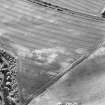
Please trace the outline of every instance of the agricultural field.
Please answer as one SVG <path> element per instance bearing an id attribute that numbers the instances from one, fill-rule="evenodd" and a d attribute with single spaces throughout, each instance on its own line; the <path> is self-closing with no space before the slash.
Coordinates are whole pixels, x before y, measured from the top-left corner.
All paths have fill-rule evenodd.
<path id="1" fill-rule="evenodd" d="M 100 2 L 95 0 L 87 2 L 83 0 L 69 0 L 69 2 L 66 0 L 65 1 L 61 0 L 42 0 L 45 2 L 52 3 L 54 6 L 55 4 L 64 8 L 67 8 L 74 11 L 74 12 L 68 10 L 63 12 L 56 9 L 53 9 L 39 5 L 36 3 L 29 2 L 29 0 L 0 0 L 0 45 L 1 49 L 4 49 L 17 59 L 17 63 L 16 67 L 17 74 L 16 79 L 18 83 L 20 92 L 22 105 L 26 105 L 26 104 L 31 103 L 29 105 L 34 105 L 34 102 L 37 105 L 55 105 L 59 103 L 59 101 L 66 102 L 77 101 L 81 101 L 81 105 L 86 105 L 83 103 L 90 101 L 89 95 L 93 97 L 92 102 L 97 99 L 101 97 L 95 98 L 95 95 L 99 94 L 103 95 L 102 93 L 105 89 L 101 90 L 104 86 L 104 82 L 105 81 L 101 82 L 104 77 L 103 72 L 104 74 L 104 65 L 103 67 L 104 59 L 101 58 L 103 57 L 99 57 L 100 63 L 97 61 L 98 57 L 94 58 L 92 55 L 96 54 L 97 51 L 100 56 L 100 50 L 97 50 L 104 44 L 105 28 L 105 20 L 100 16 L 100 12 L 104 5 L 104 1 Z M 86 61 L 85 61 L 81 60 L 82 56 L 86 58 Z M 92 90 L 96 89 L 95 93 L 93 95 Z M 75 65 L 80 64 L 81 65 L 74 68 Z M 104 56 L 104 51 L 102 48 L 102 53 Z M 35 102 L 40 99 L 40 103 Z M 97 87 L 100 83 L 100 89 Z M 86 95 L 87 91 L 91 92 Z M 32 103 L 29 102 L 34 98 Z M 91 87 L 91 91 L 87 89 Z M 50 102 L 46 104 L 46 100 Z M 80 59 L 79 63 L 75 61 L 79 61 L 77 60 Z M 91 81 L 95 82 L 93 85 Z M 100 72 L 98 71 L 100 68 Z M 80 77 L 83 76 L 83 78 Z M 71 81 L 71 83 L 68 82 Z"/>

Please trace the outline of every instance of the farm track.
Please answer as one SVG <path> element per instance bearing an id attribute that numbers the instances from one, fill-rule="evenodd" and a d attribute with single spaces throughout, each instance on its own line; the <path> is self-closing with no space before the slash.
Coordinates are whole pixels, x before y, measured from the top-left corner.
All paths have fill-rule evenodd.
<path id="1" fill-rule="evenodd" d="M 87 1 L 81 0 L 41 0 L 49 3 L 50 3 L 54 5 L 56 5 L 70 9 L 72 9 L 72 10 L 84 13 L 87 13 L 92 15 L 96 15 L 100 16 L 100 13 L 101 11 L 104 7 L 105 1 L 101 0 L 100 1 L 96 0 L 85 0 Z"/>

